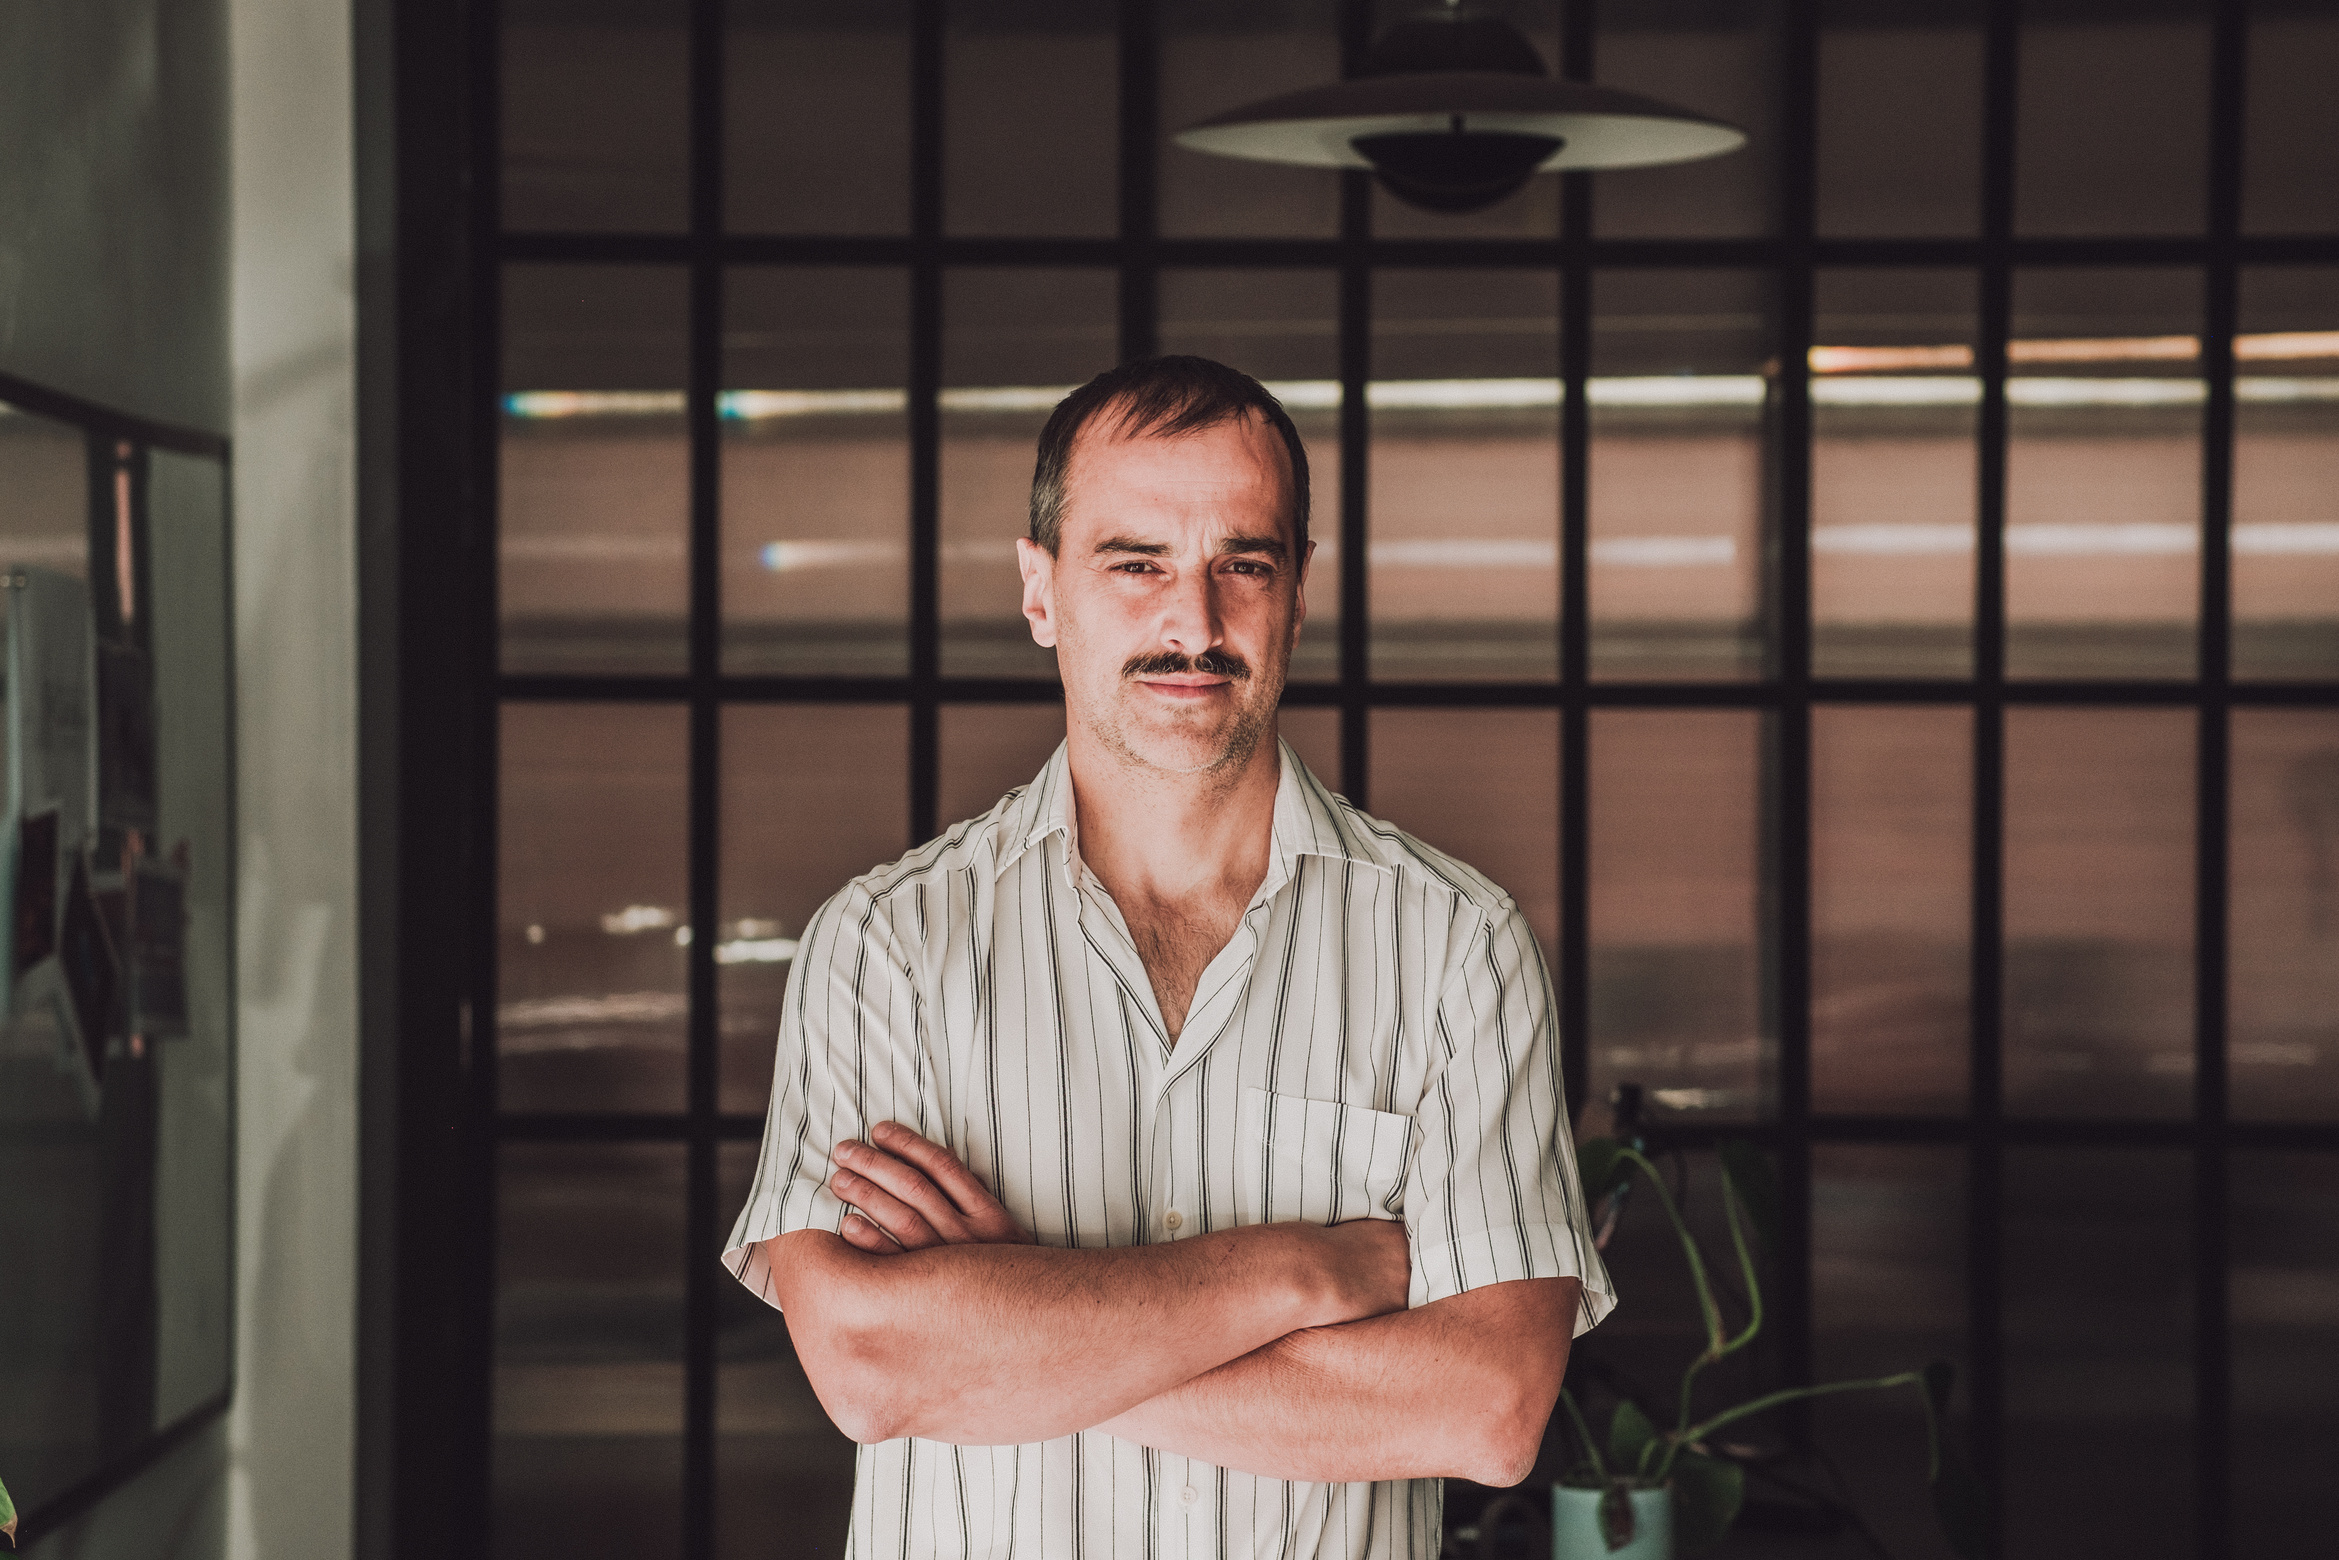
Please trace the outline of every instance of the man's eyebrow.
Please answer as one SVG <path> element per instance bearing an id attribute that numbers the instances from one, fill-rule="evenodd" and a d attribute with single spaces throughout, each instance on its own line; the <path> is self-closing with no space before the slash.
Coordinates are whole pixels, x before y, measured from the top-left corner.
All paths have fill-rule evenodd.
<path id="1" fill-rule="evenodd" d="M 1288 559 L 1289 550 L 1282 538 L 1271 536 L 1237 536 L 1223 538 L 1218 550 L 1221 555 L 1244 554 L 1266 554 L 1280 563 Z"/>
<path id="2" fill-rule="evenodd" d="M 1127 536 L 1108 537 L 1096 544 L 1094 551 L 1098 553 L 1125 553 L 1146 556 L 1167 556 L 1172 549 L 1165 543 L 1141 541 Z"/>

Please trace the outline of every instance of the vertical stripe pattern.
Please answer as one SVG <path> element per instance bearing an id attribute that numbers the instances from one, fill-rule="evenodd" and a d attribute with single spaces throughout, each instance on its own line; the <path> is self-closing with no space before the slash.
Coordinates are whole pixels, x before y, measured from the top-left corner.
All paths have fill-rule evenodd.
<path id="1" fill-rule="evenodd" d="M 845 887 L 806 927 L 783 1012 L 775 1084 L 756 1179 L 724 1259 L 743 1284 L 774 1299 L 759 1242 L 796 1229 L 838 1230 L 846 1208 L 829 1193 L 830 1146 L 887 1118 L 913 1123 L 958 1154 L 1041 1243 L 1079 1249 L 1144 1244 L 1273 1220 L 1403 1219 L 1411 1244 L 1414 1307 L 1505 1280 L 1576 1276 L 1585 1284 L 1580 1333 L 1615 1303 L 1576 1188 L 1549 976 L 1516 905 L 1483 876 L 1330 794 L 1285 746 L 1268 874 L 1226 946 L 1205 969 L 1174 1050 L 1119 909 L 1080 862 L 1065 751 L 989 812 Z M 1086 1432 L 1026 1447 L 959 1448 L 907 1439 L 860 1448 L 850 1554 L 859 1557 L 1047 1555 L 1429 1557 L 1439 1552 L 1441 1488 L 1435 1479 L 1317 1486 L 1254 1476 Z"/>

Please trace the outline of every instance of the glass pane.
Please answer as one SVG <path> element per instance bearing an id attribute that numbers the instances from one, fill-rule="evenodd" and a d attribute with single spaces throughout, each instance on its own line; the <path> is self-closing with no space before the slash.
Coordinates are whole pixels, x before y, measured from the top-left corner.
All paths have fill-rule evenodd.
<path id="1" fill-rule="evenodd" d="M 2242 1153 L 2232 1158 L 2230 1321 L 2232 1342 L 2234 1515 L 2230 1541 L 2234 1554 L 2311 1555 L 2329 1539 L 2329 1471 L 2339 1456 L 2339 1292 L 2339 1154 Z"/>
<path id="2" fill-rule="evenodd" d="M 2019 42 L 2015 198 L 2016 231 L 2033 235 L 2198 233 L 2205 221 L 2210 45 L 2207 0 L 2170 0 L 2123 15 L 2119 9 L 2065 7 L 2029 0 Z"/>
<path id="3" fill-rule="evenodd" d="M 2244 272 L 2240 300 L 2232 496 L 2232 670 L 2235 677 L 2324 678 L 2339 676 L 2339 269 L 2267 268 Z"/>
<path id="4" fill-rule="evenodd" d="M 2190 677 L 2196 670 L 2203 383 L 2197 358 L 2201 280 L 2186 272 L 2041 270 L 2016 275 L 2010 361 L 2005 552 L 2007 672 L 2015 677 Z"/>
<path id="5" fill-rule="evenodd" d="M 1110 270 L 963 270 L 946 276 L 940 469 L 942 670 L 950 675 L 1056 678 L 1054 652 L 1035 645 L 1020 611 L 1021 588 L 1012 539 L 1028 534 L 1030 485 L 1038 434 L 1061 396 L 1115 363 L 1117 356 L 1117 285 Z"/>
<path id="6" fill-rule="evenodd" d="M 717 1288 L 716 1480 L 716 1551 L 721 1560 L 803 1560 L 842 1554 L 851 1513 L 855 1448 L 829 1420 L 798 1363 L 783 1315 L 743 1286 L 724 1277 Z M 719 1149 L 719 1227 L 726 1232 L 748 1198 L 757 1164 L 759 1145 L 733 1142 Z"/>
<path id="7" fill-rule="evenodd" d="M 2249 25 L 2242 223 L 2250 233 L 2327 232 L 2339 225 L 2339 205 L 2331 197 L 2339 182 L 2339 104 L 2328 88 L 2339 75 L 2339 4 L 2331 0 L 2257 0 Z"/>
<path id="8" fill-rule="evenodd" d="M 1521 188 L 1480 211 L 1458 213 L 1423 210 L 1395 196 L 1376 179 L 1372 185 L 1370 227 L 1375 237 L 1555 239 L 1559 234 L 1561 181 L 1555 173 L 1531 176 Z M 1506 5 L 1496 11 L 1523 35 L 1542 61 L 1545 75 L 1556 76 L 1561 59 L 1559 29 L 1560 7 L 1552 5 Z M 1392 26 L 1405 17 L 1436 7 L 1385 5 L 1379 8 L 1382 27 Z"/>
<path id="9" fill-rule="evenodd" d="M 1960 1112 L 1967 1098 L 1972 756 L 1971 712 L 1953 708 L 1820 707 L 1812 714 L 1812 1088 L 1817 1109 L 1853 1113 Z"/>
<path id="10" fill-rule="evenodd" d="M 1745 236 L 1770 232 L 1779 115 L 1775 98 L 1778 6 L 1774 0 L 1712 0 L 1686 7 L 1669 0 L 1608 0 L 1600 6 L 1596 46 L 1597 78 L 1605 86 L 1630 90 L 1746 128 L 1750 141 L 1735 152 L 1697 162 L 1604 174 L 1595 189 L 1596 222 L 1604 237 L 1665 237 Z"/>
<path id="11" fill-rule="evenodd" d="M 1160 121 L 1164 130 L 1158 162 L 1158 226 L 1167 236 L 1333 236 L 1337 228 L 1340 182 L 1333 172 L 1204 155 L 1180 148 L 1169 140 L 1173 133 L 1240 104 L 1340 79 L 1340 52 L 1334 10 L 1305 0 L 1248 0 L 1240 6 L 1173 6 L 1162 8 L 1158 26 Z"/>
<path id="12" fill-rule="evenodd" d="M 1771 348 L 1769 280 L 1756 272 L 1607 272 L 1596 281 L 1591 415 L 1589 579 L 1593 674 L 1617 679 L 1748 678 L 1761 673 L 1767 639 L 1761 620 L 1765 477 L 1764 416 Z"/>
<path id="13" fill-rule="evenodd" d="M 679 1146 L 643 1144 L 506 1144 L 499 1153 L 493 1551 L 497 1560 L 560 1560 L 589 1552 L 667 1559 L 680 1554 L 680 1488 L 683 1387 L 684 1153 Z"/>
<path id="14" fill-rule="evenodd" d="M 1061 236 L 1110 235 L 1117 228 L 1118 46 L 1114 9 L 1100 6 L 1034 6 L 1019 0 L 947 0 L 944 82 L 945 226 L 957 235 Z"/>
<path id="15" fill-rule="evenodd" d="M 721 1110 L 761 1113 L 769 1102 L 775 1038 L 796 944 L 812 914 L 851 879 L 899 857 L 908 846 L 908 718 L 899 706 L 836 705 L 728 706 L 722 726 L 722 849 L 718 964 L 722 1042 Z"/>
<path id="16" fill-rule="evenodd" d="M 1823 6 L 1819 50 L 1818 227 L 1824 236 L 1972 235 L 1980 223 L 1983 73 L 1983 8 L 1979 0 L 1938 0 L 1919 9 L 1840 3 Z"/>
<path id="17" fill-rule="evenodd" d="M 2232 1114 L 2243 1119 L 2339 1119 L 2339 710 L 2236 710 L 2230 727 L 2228 987 L 2229 1082 Z"/>
<path id="18" fill-rule="evenodd" d="M 722 477 L 724 665 L 732 673 L 904 676 L 908 667 L 909 503 L 907 277 L 892 268 L 735 269 L 726 280 Z"/>
<path id="19" fill-rule="evenodd" d="M 682 385 L 687 381 L 687 279 L 679 267 L 517 266 L 507 269 L 504 296 L 504 388 L 498 499 L 503 668 L 508 672 L 675 672 L 687 659 L 689 457 Z"/>
<path id="20" fill-rule="evenodd" d="M 1508 892 L 1530 921 L 1548 963 L 1555 963 L 1558 931 L 1558 713 L 1550 710 L 1435 710 L 1383 709 L 1372 712 L 1370 730 L 1371 812 L 1474 867 Z M 1456 754 L 1473 755 L 1468 770 L 1457 770 Z"/>
<path id="21" fill-rule="evenodd" d="M 237 732 L 231 702 L 231 596 L 227 473 L 217 460 L 155 449 L 148 454 L 148 522 L 155 757 L 155 829 L 148 856 L 139 866 L 138 928 L 129 940 L 134 1010 L 146 1010 L 151 978 L 162 1014 L 138 1013 L 139 1027 L 156 1031 L 155 1121 L 159 1173 L 155 1175 L 155 1426 L 167 1426 L 230 1386 L 234 1203 L 231 1037 L 234 1011 L 232 754 Z M 154 937 L 147 926 L 170 928 L 173 897 L 182 916 L 173 936 Z M 174 963 L 180 977 L 174 994 L 167 974 Z"/>
<path id="22" fill-rule="evenodd" d="M 1212 358 L 1251 373 L 1282 401 L 1300 433 L 1309 458 L 1310 536 L 1317 547 L 1306 588 L 1308 615 L 1289 675 L 1292 681 L 1332 681 L 1338 676 L 1341 496 L 1337 283 L 1332 273 L 1301 270 L 1164 272 L 1159 279 L 1159 343 L 1163 353 L 1188 353 Z"/>
<path id="23" fill-rule="evenodd" d="M 87 578 L 90 463 L 88 437 L 78 428 L 0 404 L 0 555 L 0 565 L 40 567 Z"/>
<path id="24" fill-rule="evenodd" d="M 506 0 L 502 7 L 502 197 L 504 227 L 522 230 L 680 230 L 688 225 L 688 6 L 685 0 L 604 0 L 585 8 L 563 0 Z"/>
<path id="25" fill-rule="evenodd" d="M 1279 712 L 1280 737 L 1295 750 L 1303 764 L 1327 787 L 1345 795 L 1346 785 L 1342 772 L 1341 715 L 1337 709 L 1325 707 L 1295 707 L 1286 703 Z"/>
<path id="26" fill-rule="evenodd" d="M 1964 1154 L 1956 1149 L 1814 1145 L 1812 1170 L 1813 1310 L 1817 1380 L 1876 1379 L 1944 1360 L 1961 1367 L 1951 1435 L 1957 1439 L 1966 1397 L 1966 1226 Z M 1823 1398 L 1815 1405 L 1817 1434 L 1863 1517 L 1894 1556 L 1946 1560 L 1952 1555 L 1933 1516 L 1924 1411 L 1912 1389 L 1854 1393 Z"/>
<path id="27" fill-rule="evenodd" d="M 727 0 L 725 16 L 725 226 L 735 232 L 900 234 L 909 228 L 911 103 L 910 6 L 906 0 L 859 0 L 848 6 L 801 0 Z"/>
<path id="28" fill-rule="evenodd" d="M 2007 1154 L 2003 1265 L 2008 1276 L 2002 1322 L 2007 1354 L 2004 1525 L 2008 1560 L 2055 1560 L 2080 1555 L 2190 1556 L 2193 1477 L 2191 1170 L 2185 1154 L 2156 1151 L 2015 1149 Z"/>
<path id="29" fill-rule="evenodd" d="M 1825 677 L 1970 676 L 1975 582 L 1978 379 L 1972 373 L 1977 290 L 1971 273 L 1891 270 L 1833 271 L 1818 276 L 1812 392 L 1811 548 L 1814 673 Z"/>
<path id="30" fill-rule="evenodd" d="M 1618 1083 L 1646 1087 L 1651 1118 L 1740 1119 L 1768 1113 L 1775 1057 L 1759 1016 L 1757 914 L 1759 715 L 1753 711 L 1593 711 L 1591 718 L 1590 784 L 1591 1100 L 1607 1101 Z"/>
<path id="31" fill-rule="evenodd" d="M 1382 680 L 1556 680 L 1558 673 L 1558 284 L 1552 271 L 1382 271 L 1373 278 L 1370 505 L 1373 674 Z"/>
<path id="32" fill-rule="evenodd" d="M 2007 1108 L 2018 1115 L 2168 1117 L 2189 1113 L 2193 1070 L 2192 1024 L 2194 717 L 2189 711 L 2019 708 L 2006 713 L 2004 817 L 2004 1073 Z"/>
<path id="33" fill-rule="evenodd" d="M 1064 706 L 1053 702 L 1041 704 L 945 706 L 940 712 L 937 817 L 944 826 L 987 813 L 1008 791 L 1030 784 L 1066 737 Z"/>
<path id="34" fill-rule="evenodd" d="M 231 947 L 230 604 L 225 472 L 218 461 L 89 436 L 63 425 L 0 409 L 0 607 L 9 666 L 0 742 L 10 792 L 5 840 L 12 932 L 0 969 L 0 1379 L 0 1466 L 21 1509 L 40 1509 L 94 1479 L 229 1387 L 233 1182 L 229 1050 L 235 973 Z M 261 650 L 309 644 L 264 616 L 254 621 Z M 274 732 L 261 699 L 254 729 L 263 745 Z"/>
<path id="35" fill-rule="evenodd" d="M 679 706 L 510 703 L 502 715 L 498 961 L 498 1088 L 504 1110 L 679 1110 L 683 1102 L 686 1036 L 687 855 L 686 714 Z"/>

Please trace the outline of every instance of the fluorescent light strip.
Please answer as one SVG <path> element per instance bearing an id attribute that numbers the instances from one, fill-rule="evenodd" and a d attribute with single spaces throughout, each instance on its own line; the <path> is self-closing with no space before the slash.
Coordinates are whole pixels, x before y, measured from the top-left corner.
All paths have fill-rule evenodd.
<path id="1" fill-rule="evenodd" d="M 2190 554 L 2199 545 L 2196 528 L 2174 523 L 2129 522 L 2116 524 L 2017 524 L 2006 528 L 2006 547 L 2010 555 L 2036 557 L 2156 556 Z M 1369 556 L 1373 567 L 1400 569 L 1557 569 L 1557 543 L 1542 539 L 1449 537 L 1391 540 L 1372 543 Z M 1813 552 L 1824 556 L 1914 557 L 1970 554 L 1977 543 L 1969 525 L 1884 522 L 1817 526 L 1812 533 Z M 1607 568 L 1672 568 L 1729 566 L 1738 560 L 1736 539 L 1722 535 L 1655 535 L 1595 538 L 1590 545 L 1591 562 Z M 518 537 L 504 542 L 505 557 L 516 562 L 617 564 L 652 558 L 679 561 L 684 551 L 679 538 L 582 535 Z M 907 555 L 899 542 L 846 539 L 792 539 L 765 543 L 756 553 L 767 571 L 789 573 L 836 569 L 898 567 Z M 2264 557 L 2339 557 L 2339 521 L 2327 522 L 2243 522 L 2232 527 L 2232 547 L 2236 555 Z M 1013 561 L 1012 541 L 946 543 L 942 551 L 947 562 L 1000 566 Z M 1324 562 L 1338 555 L 1335 542 L 1318 544 Z"/>

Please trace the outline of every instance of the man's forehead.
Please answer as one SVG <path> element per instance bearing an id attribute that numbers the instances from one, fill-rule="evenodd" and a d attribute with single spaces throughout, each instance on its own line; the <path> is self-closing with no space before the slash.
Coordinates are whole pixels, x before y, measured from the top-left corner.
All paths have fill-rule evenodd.
<path id="1" fill-rule="evenodd" d="M 1080 433 L 1067 466 L 1064 516 L 1066 523 L 1098 522 L 1106 535 L 1158 533 L 1157 540 L 1189 540 L 1194 525 L 1222 535 L 1290 531 L 1293 481 L 1287 453 L 1277 432 L 1254 413 L 1193 432 L 1164 436 L 1154 433 L 1124 434 L 1109 416 L 1100 416 Z"/>

